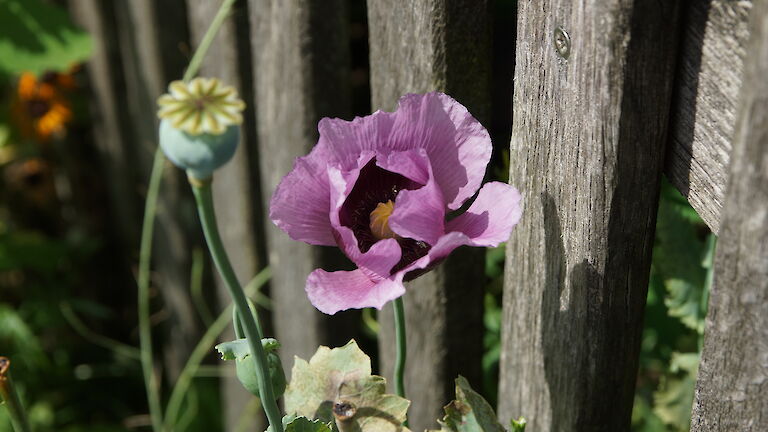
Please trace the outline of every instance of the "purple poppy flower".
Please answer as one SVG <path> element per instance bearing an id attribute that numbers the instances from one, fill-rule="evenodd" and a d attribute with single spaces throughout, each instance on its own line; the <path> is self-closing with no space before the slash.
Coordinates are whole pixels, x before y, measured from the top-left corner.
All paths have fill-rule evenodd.
<path id="1" fill-rule="evenodd" d="M 429 270 L 460 246 L 496 246 L 507 239 L 522 215 L 521 196 L 515 188 L 500 182 L 490 182 L 479 188 L 491 155 L 492 145 L 488 132 L 462 105 L 447 95 L 436 92 L 422 95 L 409 94 L 402 97 L 395 113 L 378 111 L 368 116 L 348 121 L 326 118 L 319 122 L 319 141 L 308 156 L 297 158 L 293 170 L 283 178 L 271 200 L 270 219 L 292 238 L 315 245 L 338 245 L 358 267 L 355 271 L 327 272 L 319 268 L 309 275 L 305 289 L 311 302 L 321 312 L 332 314 L 345 309 L 371 307 L 381 308 L 387 302 L 403 295 L 405 291 L 403 283 Z M 446 221 L 447 212 L 458 209 L 479 190 L 479 194 L 465 213 Z"/>

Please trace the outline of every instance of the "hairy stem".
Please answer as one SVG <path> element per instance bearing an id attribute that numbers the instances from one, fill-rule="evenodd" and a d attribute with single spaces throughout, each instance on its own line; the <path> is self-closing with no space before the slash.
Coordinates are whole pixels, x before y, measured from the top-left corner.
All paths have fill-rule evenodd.
<path id="1" fill-rule="evenodd" d="M 256 365 L 256 376 L 262 397 L 261 401 L 273 432 L 283 432 L 281 417 L 274 395 L 268 369 L 266 355 L 261 343 L 262 333 L 257 317 L 251 311 L 246 296 L 238 281 L 221 240 L 216 221 L 210 180 L 200 182 L 196 180 L 191 181 L 193 190 L 196 200 L 201 223 L 212 258 L 233 299 L 235 309 L 241 323 Z"/>
<path id="2" fill-rule="evenodd" d="M 167 431 L 172 431 L 179 416 L 182 403 L 189 390 L 193 378 L 195 377 L 204 358 L 216 341 L 219 336 L 226 328 L 229 324 L 229 319 L 234 307 L 230 304 L 219 315 L 208 328 L 194 349 L 182 371 L 173 389 L 166 408 L 165 427 Z M 267 282 L 269 278 L 269 269 L 264 269 L 257 277 L 259 283 L 257 289 Z"/>

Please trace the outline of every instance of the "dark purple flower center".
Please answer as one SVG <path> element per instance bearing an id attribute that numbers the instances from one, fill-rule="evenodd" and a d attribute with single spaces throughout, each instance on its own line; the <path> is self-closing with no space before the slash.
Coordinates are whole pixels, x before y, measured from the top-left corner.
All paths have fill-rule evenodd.
<path id="1" fill-rule="evenodd" d="M 375 159 L 371 159 L 361 170 L 354 187 L 342 206 L 339 215 L 341 225 L 351 228 L 357 239 L 359 248 L 362 252 L 366 252 L 380 239 L 371 231 L 371 214 L 380 203 L 394 202 L 398 193 L 402 190 L 413 190 L 425 186 L 398 174 L 384 169 L 376 165 Z M 401 260 L 390 270 L 395 273 L 417 259 L 427 254 L 431 246 L 424 242 L 409 238 L 396 237 L 402 251 Z"/>

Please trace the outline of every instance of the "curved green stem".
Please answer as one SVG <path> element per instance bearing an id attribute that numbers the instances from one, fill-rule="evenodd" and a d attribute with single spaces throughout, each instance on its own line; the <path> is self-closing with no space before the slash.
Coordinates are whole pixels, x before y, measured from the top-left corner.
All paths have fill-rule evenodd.
<path id="1" fill-rule="evenodd" d="M 204 254 L 201 247 L 195 247 L 192 252 L 192 262 L 190 278 L 190 292 L 193 303 L 199 315 L 206 327 L 208 327 L 213 323 L 214 319 L 212 312 L 209 309 L 203 291 Z"/>
<path id="2" fill-rule="evenodd" d="M 188 81 L 195 76 L 208 50 L 216 35 L 216 34 L 226 18 L 236 0 L 224 0 L 200 43 L 195 52 L 183 77 L 183 81 Z"/>
<path id="3" fill-rule="evenodd" d="M 159 148 L 155 154 L 145 205 L 144 218 L 142 228 L 138 274 L 138 304 L 139 324 L 140 356 L 148 401 L 153 431 L 160 432 L 163 424 L 161 403 L 160 403 L 158 378 L 154 372 L 149 297 L 150 275 L 150 268 L 155 215 L 165 159 Z"/>
<path id="4" fill-rule="evenodd" d="M 0 357 L 0 403 L 2 403 L 7 407 L 13 428 L 17 432 L 30 432 L 31 430 L 26 413 L 13 383 L 10 371 L 10 360 L 5 357 Z"/>
<path id="5" fill-rule="evenodd" d="M 232 297 L 236 311 L 244 328 L 245 335 L 256 364 L 256 376 L 262 396 L 262 404 L 273 432 L 283 432 L 281 417 L 274 395 L 268 370 L 266 355 L 261 343 L 262 333 L 257 317 L 251 313 L 247 299 L 238 281 L 227 255 L 218 231 L 213 203 L 211 188 L 211 179 L 201 182 L 193 181 L 192 187 L 196 200 L 202 226 L 208 246 L 214 262 Z"/>
<path id="6" fill-rule="evenodd" d="M 90 329 L 86 325 L 77 315 L 70 304 L 66 302 L 62 302 L 59 306 L 60 311 L 65 319 L 73 329 L 85 339 L 94 344 L 110 350 L 119 355 L 136 360 L 141 360 L 141 353 L 139 349 L 97 333 Z"/>
<path id="7" fill-rule="evenodd" d="M 244 331 L 242 326 L 242 322 L 239 317 L 236 310 L 234 308 L 232 311 L 232 321 L 234 333 L 236 339 L 241 339 L 245 337 Z"/>
<path id="8" fill-rule="evenodd" d="M 397 349 L 394 370 L 394 382 L 396 394 L 401 397 L 405 398 L 404 379 L 404 374 L 406 359 L 406 335 L 404 306 L 402 296 L 393 301 L 394 317 L 395 326 L 396 346 Z"/>
<path id="9" fill-rule="evenodd" d="M 160 185 L 162 178 L 165 159 L 162 150 L 158 147 L 155 152 L 145 204 L 145 209 L 142 227 L 138 275 L 138 306 L 139 320 L 140 354 L 152 425 L 154 432 L 160 432 L 163 424 L 162 411 L 159 394 L 159 383 L 157 377 L 154 373 L 151 332 L 149 297 L 150 271 L 153 232 Z M 224 0 L 196 51 L 183 77 L 184 81 L 188 81 L 195 76 L 215 36 L 236 0 Z"/>
<path id="10" fill-rule="evenodd" d="M 173 430 L 180 413 L 182 403 L 193 380 L 197 376 L 204 358 L 215 343 L 217 339 L 229 324 L 229 316 L 234 313 L 233 305 L 229 304 L 209 326 L 205 333 L 199 341 L 191 354 L 177 380 L 167 404 L 165 415 L 165 428 L 169 431 Z M 246 289 L 248 295 L 264 286 L 271 276 L 270 268 L 264 268 Z"/>

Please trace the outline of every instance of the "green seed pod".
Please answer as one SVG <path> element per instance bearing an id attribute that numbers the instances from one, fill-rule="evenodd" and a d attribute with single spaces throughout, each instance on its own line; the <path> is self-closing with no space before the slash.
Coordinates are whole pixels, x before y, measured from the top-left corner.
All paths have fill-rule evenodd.
<path id="1" fill-rule="evenodd" d="M 231 159 L 235 152 L 238 144 L 240 127 L 237 125 L 229 126 L 222 135 L 207 134 L 193 135 L 173 127 L 169 120 L 162 120 L 160 126 L 160 146 L 167 157 L 177 166 L 187 171 L 189 175 L 199 180 L 204 180 L 210 178 L 213 172 Z"/>
<path id="2" fill-rule="evenodd" d="M 235 152 L 238 143 L 243 110 L 245 105 L 233 87 L 224 85 L 214 78 L 195 78 L 189 82 L 175 81 L 169 85 L 169 92 L 158 99 L 160 124 L 159 136 L 160 146 L 168 158 L 179 167 L 185 169 L 190 176 L 198 180 L 205 180 L 211 177 L 212 173 L 231 159 Z"/>
<path id="3" fill-rule="evenodd" d="M 247 390 L 256 396 L 260 398 L 260 393 L 255 371 L 256 366 L 253 356 L 249 355 L 241 359 L 236 359 L 236 371 L 238 379 Z M 266 354 L 269 373 L 275 399 L 279 398 L 284 392 L 286 388 L 286 379 L 280 358 L 274 350 Z"/>

